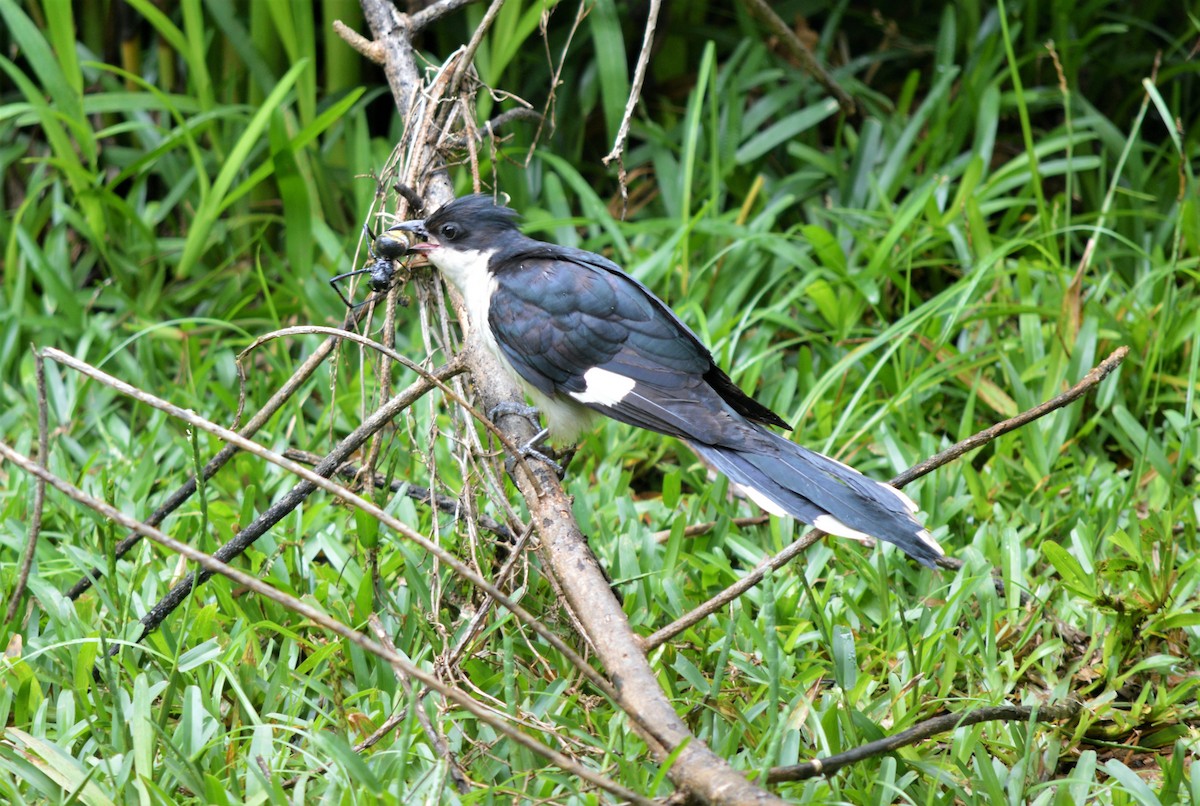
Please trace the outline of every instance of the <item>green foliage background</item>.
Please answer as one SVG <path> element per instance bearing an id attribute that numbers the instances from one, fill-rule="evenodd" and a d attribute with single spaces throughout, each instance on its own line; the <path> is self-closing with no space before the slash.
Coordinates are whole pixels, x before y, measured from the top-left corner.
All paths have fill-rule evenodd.
<path id="1" fill-rule="evenodd" d="M 476 54 L 480 121 L 525 101 L 551 114 L 546 129 L 520 122 L 481 156 L 484 180 L 510 195 L 535 235 L 608 253 L 675 306 L 743 386 L 797 425 L 798 439 L 881 478 L 1062 390 L 1120 344 L 1132 348 L 1123 368 L 1088 399 L 1010 435 L 913 486 L 935 536 L 967 566 L 959 575 L 929 573 L 892 552 L 830 542 L 651 656 L 664 686 L 701 739 L 747 772 L 840 751 L 946 710 L 987 703 L 1082 700 L 1085 714 L 1070 726 L 981 724 L 826 779 L 780 787 L 795 802 L 1199 803 L 1200 559 L 1196 478 L 1200 463 L 1200 227 L 1196 175 L 1200 121 L 1200 16 L 1182 2 L 918 3 L 884 11 L 856 3 L 774 3 L 862 107 L 847 119 L 735 3 L 669 3 L 623 166 L 631 176 L 627 203 L 601 160 L 615 137 L 641 38 L 645 4 L 597 0 L 576 27 L 576 6 L 510 0 Z M 344 312 L 325 280 L 367 260 L 360 228 L 369 218 L 400 126 L 380 74 L 330 32 L 334 18 L 364 30 L 355 2 L 37 2 L 0 1 L 0 400 L 0 436 L 26 454 L 37 449 L 32 346 L 56 346 L 179 405 L 228 423 L 238 402 L 232 357 L 259 335 L 290 324 L 339 322 Z M 113 526 L 51 494 L 30 587 L 36 599 L 2 630 L 8 651 L 0 665 L 0 798 L 18 802 L 454 801 L 600 799 L 464 714 L 406 696 L 388 667 L 217 579 L 159 632 L 90 673 L 107 646 L 137 637 L 136 619 L 167 590 L 180 565 L 149 545 L 113 564 Z M 567 476 L 577 515 L 617 585 L 634 626 L 646 632 L 689 610 L 794 537 L 790 521 L 737 530 L 730 519 L 751 513 L 673 442 L 612 424 L 587 437 Z M 430 667 L 469 621 L 476 595 L 426 558 L 317 496 L 248 553 L 244 567 L 354 625 L 379 612 L 401 650 Z M 109 390 L 50 367 L 51 470 L 142 518 L 220 446 Z M 642 745 L 562 660 L 497 612 L 457 674 L 540 737 L 650 796 L 667 794 Z M 352 359 L 317 377 L 259 435 L 264 444 L 321 451 L 356 424 L 378 379 Z M 210 551 L 292 484 L 274 468 L 240 456 L 165 525 L 171 534 Z M 396 429 L 385 462 L 389 475 L 454 491 L 450 408 L 430 399 Z M 0 590 L 12 591 L 30 520 L 31 480 L 0 467 Z M 458 796 L 412 717 L 368 752 L 350 747 L 392 712 L 427 708 L 478 789 Z M 407 522 L 489 569 L 497 549 L 404 498 L 379 497 Z M 299 338 L 258 354 L 250 403 L 263 400 L 317 343 Z M 484 13 L 479 3 L 452 14 L 421 38 L 432 65 L 464 43 Z M 522 589 L 526 606 L 555 620 L 559 610 L 533 562 Z M 72 604 L 61 593 L 93 564 L 109 572 L 92 592 Z M 418 316 L 401 311 L 397 346 L 423 357 Z M 686 524 L 716 521 L 701 538 L 683 538 Z"/>

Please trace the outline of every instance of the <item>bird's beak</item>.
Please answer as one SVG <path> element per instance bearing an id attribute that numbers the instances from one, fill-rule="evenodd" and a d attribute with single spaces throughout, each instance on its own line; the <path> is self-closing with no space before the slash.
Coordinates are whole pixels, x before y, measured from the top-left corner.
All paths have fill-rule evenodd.
<path id="1" fill-rule="evenodd" d="M 409 251 L 419 253 L 428 253 L 437 247 L 437 243 L 428 242 L 429 234 L 425 226 L 425 219 L 405 221 L 392 227 L 388 231 L 400 231 L 413 234 L 421 238 L 426 240 L 422 242 L 418 242 L 409 246 Z"/>

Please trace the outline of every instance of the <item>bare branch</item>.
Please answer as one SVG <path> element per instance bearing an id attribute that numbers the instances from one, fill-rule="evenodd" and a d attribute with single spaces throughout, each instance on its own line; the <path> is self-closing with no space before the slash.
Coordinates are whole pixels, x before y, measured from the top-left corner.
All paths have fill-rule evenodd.
<path id="1" fill-rule="evenodd" d="M 561 768 L 621 798 L 637 803 L 652 806 L 652 801 L 596 773 L 529 736 L 459 689 L 445 685 L 433 675 L 412 664 L 399 654 L 336 620 L 311 605 L 271 587 L 257 578 L 175 539 L 156 529 L 125 515 L 114 507 L 90 496 L 0 441 L 0 456 L 54 487 L 64 494 L 125 528 L 136 532 L 198 564 L 207 576 L 220 574 L 261 596 L 267 598 L 389 663 L 398 674 L 410 677 L 452 701 L 511 740 L 548 759 Z"/>
<path id="2" fill-rule="evenodd" d="M 1123 362 L 1129 351 L 1128 346 L 1120 346 L 1071 388 L 1057 396 L 1024 412 L 981 431 L 899 474 L 890 482 L 893 486 L 902 487 L 965 454 L 1033 421 L 1073 402 L 1090 391 L 1110 374 Z"/>
<path id="3" fill-rule="evenodd" d="M 820 63 L 794 32 L 778 15 L 766 0 L 744 0 L 747 10 L 767 27 L 769 31 L 777 37 L 781 46 L 800 64 L 801 68 L 807 72 L 834 96 L 845 115 L 854 115 L 856 108 L 853 99 L 827 72 Z"/>
<path id="4" fill-rule="evenodd" d="M 406 480 L 392 480 L 389 486 L 390 491 L 421 503 L 429 504 L 442 512 L 457 516 L 463 513 L 463 505 L 459 500 L 438 494 L 429 488 L 412 484 Z M 480 527 L 507 542 L 514 540 L 513 532 L 506 526 L 487 516 L 477 516 L 476 521 Z M 286 449 L 283 454 L 285 458 L 308 465 L 317 465 L 324 458 L 317 454 L 297 449 Z M 348 461 L 336 469 L 337 475 L 349 480 L 359 479 L 361 468 L 357 465 Z M 374 483 L 377 487 L 388 483 L 384 474 L 375 474 Z"/>
<path id="5" fill-rule="evenodd" d="M 643 41 L 629 95 L 620 126 L 611 151 L 601 160 L 606 167 L 614 160 L 620 160 L 618 175 L 620 191 L 623 202 L 628 198 L 626 175 L 623 159 L 624 147 L 628 134 L 630 122 L 637 103 L 640 98 L 648 64 L 652 50 L 654 34 L 661 7 L 661 0 L 651 0 L 648 12 Z"/>
<path id="6" fill-rule="evenodd" d="M 767 780 L 772 783 L 804 780 L 822 775 L 830 775 L 849 765 L 917 743 L 938 734 L 987 721 L 1025 722 L 1032 720 L 1045 723 L 1073 719 L 1082 709 L 1082 703 L 1072 700 L 1062 705 L 1028 706 L 1016 706 L 1006 705 L 981 708 L 961 714 L 951 713 L 932 718 L 892 736 L 865 744 L 840 754 L 799 764 L 773 768 L 768 772 Z"/>
<path id="7" fill-rule="evenodd" d="M 475 55 L 487 31 L 491 26 L 506 0 L 492 0 L 481 21 L 477 26 L 462 55 L 457 64 L 449 85 L 448 94 L 453 95 L 457 93 L 466 72 L 472 63 Z"/>
<path id="8" fill-rule="evenodd" d="M 412 16 L 412 31 L 418 32 L 443 17 L 464 6 L 477 0 L 439 0 Z"/>
<path id="9" fill-rule="evenodd" d="M 334 20 L 332 24 L 333 29 L 350 47 L 373 63 L 384 65 L 384 48 L 376 42 L 366 38 L 339 20 Z"/>
<path id="10" fill-rule="evenodd" d="M 510 123 L 519 120 L 527 120 L 540 123 L 545 119 L 536 110 L 524 107 L 518 107 L 506 111 L 487 121 L 475 135 L 476 140 L 482 141 L 484 135 L 495 136 L 499 131 Z M 466 132 L 446 137 L 442 144 L 443 148 L 454 150 L 465 147 L 468 140 Z"/>
<path id="11" fill-rule="evenodd" d="M 690 525 L 684 528 L 683 537 L 696 537 L 707 533 L 717 526 L 718 521 L 709 521 Z M 757 516 L 733 518 L 730 523 L 735 526 L 741 528 L 769 523 L 769 515 L 759 515 Z M 670 539 L 673 530 L 666 529 L 653 533 L 653 539 L 658 543 L 665 543 Z"/>
<path id="12" fill-rule="evenodd" d="M 430 744 L 446 763 L 451 777 L 457 789 L 462 795 L 470 791 L 470 784 L 443 736 L 435 727 L 419 701 L 414 704 L 416 717 Z M 368 624 L 379 642 L 393 653 L 399 655 L 391 638 L 377 614 L 371 613 L 368 617 Z M 413 688 L 408 675 L 394 667 L 399 681 L 406 694 L 411 696 Z"/>

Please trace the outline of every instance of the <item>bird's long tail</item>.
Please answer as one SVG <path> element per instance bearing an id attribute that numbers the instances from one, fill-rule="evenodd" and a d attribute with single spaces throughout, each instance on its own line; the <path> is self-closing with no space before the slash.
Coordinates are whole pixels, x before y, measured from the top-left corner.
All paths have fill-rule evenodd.
<path id="1" fill-rule="evenodd" d="M 831 534 L 854 539 L 877 538 L 894 544 L 918 562 L 930 567 L 945 553 L 930 534 L 914 517 L 917 508 L 914 502 L 897 489 L 868 478 L 850 467 L 755 426 L 750 426 L 754 432 L 738 447 L 688 442 L 696 453 L 737 485 L 755 502 L 772 514 L 788 515 Z"/>

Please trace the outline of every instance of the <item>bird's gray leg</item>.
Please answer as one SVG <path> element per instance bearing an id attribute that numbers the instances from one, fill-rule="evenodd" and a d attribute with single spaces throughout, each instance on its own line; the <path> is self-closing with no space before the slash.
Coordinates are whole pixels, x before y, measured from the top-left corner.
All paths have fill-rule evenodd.
<path id="1" fill-rule="evenodd" d="M 503 401 L 492 408 L 488 413 L 489 419 L 495 422 L 497 417 L 509 415 L 524 417 L 538 431 L 532 438 L 516 448 L 520 454 L 525 457 L 543 462 L 553 468 L 560 479 L 565 476 L 565 468 L 543 451 L 538 449 L 542 441 L 549 433 L 548 429 L 540 428 L 538 417 L 538 410 L 534 407 L 511 401 Z M 511 475 L 513 460 L 511 456 L 506 462 L 506 469 Z"/>
<path id="2" fill-rule="evenodd" d="M 555 460 L 539 449 L 542 441 L 549 433 L 549 429 L 542 429 L 523 445 L 517 447 L 522 456 L 538 460 L 545 463 L 554 469 L 560 480 L 565 476 L 565 468 Z M 510 473 L 512 468 L 506 468 Z"/>
<path id="3" fill-rule="evenodd" d="M 538 418 L 539 411 L 535 407 L 509 400 L 500 402 L 488 411 L 488 417 L 494 422 L 501 416 L 511 415 L 525 418 L 535 430 L 542 430 Z"/>

